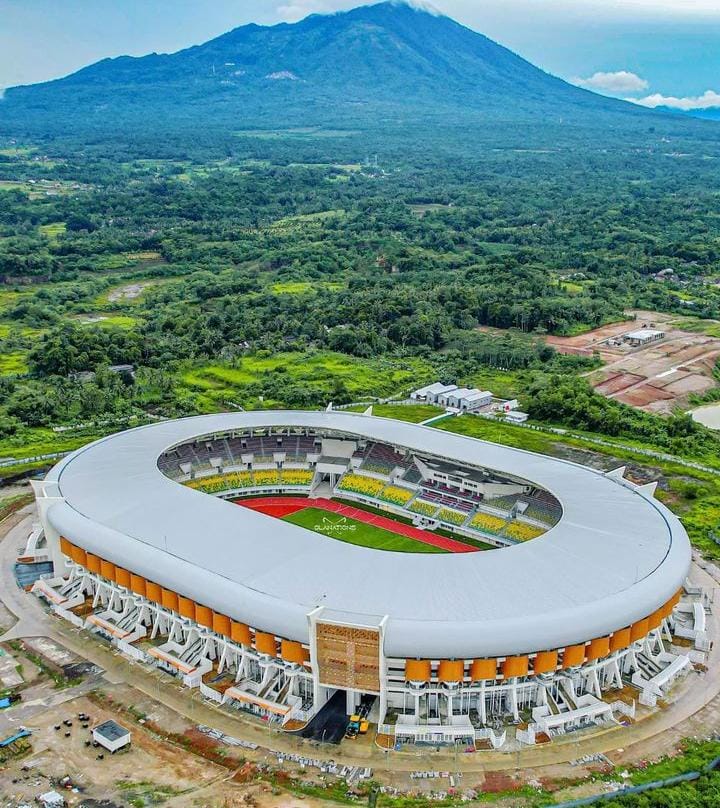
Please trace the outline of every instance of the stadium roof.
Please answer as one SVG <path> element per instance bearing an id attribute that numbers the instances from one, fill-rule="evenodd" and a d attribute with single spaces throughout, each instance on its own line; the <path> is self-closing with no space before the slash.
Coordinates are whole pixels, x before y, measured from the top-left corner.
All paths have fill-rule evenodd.
<path id="1" fill-rule="evenodd" d="M 387 616 L 384 651 L 390 657 L 420 656 L 433 658 L 498 656 L 561 647 L 604 635 L 644 617 L 666 602 L 684 582 L 690 563 L 689 539 L 677 518 L 642 489 L 587 467 L 422 426 L 344 412 L 261 411 L 203 416 L 159 423 L 106 437 L 66 457 L 48 473 L 45 495 L 60 497 L 48 509 L 48 521 L 59 533 L 82 547 L 240 621 L 290 639 L 308 641 L 307 613 L 320 605 L 350 623 L 367 624 Z M 156 459 L 170 447 L 200 437 L 257 427 L 303 427 L 347 433 L 443 459 L 490 469 L 526 479 L 551 492 L 562 503 L 563 518 L 541 538 L 508 548 L 464 554 L 407 554 L 375 550 L 338 541 L 186 487 L 162 475 Z"/>

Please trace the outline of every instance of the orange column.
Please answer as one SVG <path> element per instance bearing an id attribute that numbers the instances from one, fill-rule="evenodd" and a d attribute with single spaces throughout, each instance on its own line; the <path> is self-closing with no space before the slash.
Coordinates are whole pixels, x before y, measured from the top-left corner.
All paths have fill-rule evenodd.
<path id="1" fill-rule="evenodd" d="M 528 675 L 529 667 L 529 658 L 526 656 L 513 656 L 505 659 L 502 666 L 503 676 L 506 678 L 511 678 L 524 676 Z"/>
<path id="2" fill-rule="evenodd" d="M 564 669 L 577 666 L 583 664 L 585 657 L 585 645 L 578 645 L 568 646 L 564 649 L 562 663 L 562 668 Z"/>
<path id="3" fill-rule="evenodd" d="M 118 584 L 127 588 L 130 588 L 131 580 L 131 575 L 129 571 L 125 569 L 120 567 L 115 567 L 115 580 Z"/>
<path id="4" fill-rule="evenodd" d="M 133 573 L 130 577 L 130 587 L 135 593 L 144 597 L 147 595 L 147 583 L 143 576 L 137 575 Z"/>
<path id="5" fill-rule="evenodd" d="M 405 681 L 429 682 L 431 676 L 431 664 L 430 660 L 412 659 L 407 659 L 405 663 Z"/>
<path id="6" fill-rule="evenodd" d="M 196 603 L 195 608 L 195 618 L 196 622 L 205 627 L 212 628 L 213 622 L 211 609 L 205 606 Z"/>
<path id="7" fill-rule="evenodd" d="M 232 621 L 231 626 L 231 639 L 235 642 L 247 646 L 251 646 L 251 633 L 249 628 L 246 624 Z"/>
<path id="8" fill-rule="evenodd" d="M 146 597 L 153 602 L 158 604 L 162 603 L 162 587 L 158 584 L 150 581 L 146 581 Z"/>
<path id="9" fill-rule="evenodd" d="M 163 607 L 176 612 L 178 611 L 179 603 L 178 595 L 174 592 L 168 589 L 162 588 L 162 597 L 161 602 Z"/>
<path id="10" fill-rule="evenodd" d="M 648 618 L 648 626 L 650 630 L 657 628 L 661 625 L 663 619 L 663 615 L 664 607 L 660 607 L 660 608 L 653 612 Z"/>
<path id="11" fill-rule="evenodd" d="M 227 637 L 231 637 L 231 623 L 230 618 L 222 614 L 213 612 L 212 623 L 213 632 L 214 631 Z"/>
<path id="12" fill-rule="evenodd" d="M 631 626 L 630 637 L 631 642 L 634 642 L 643 638 L 649 633 L 649 621 L 647 617 L 645 619 L 638 621 Z"/>
<path id="13" fill-rule="evenodd" d="M 288 662 L 301 665 L 304 661 L 303 649 L 301 643 L 283 639 L 281 642 L 281 650 L 280 652 L 282 659 Z"/>
<path id="14" fill-rule="evenodd" d="M 87 566 L 88 570 L 98 575 L 101 571 L 101 561 L 99 557 L 93 554 L 88 552 L 86 556 L 87 558 Z"/>
<path id="15" fill-rule="evenodd" d="M 87 555 L 85 550 L 77 546 L 71 546 L 71 557 L 74 562 L 79 564 L 82 566 L 86 566 L 87 562 Z"/>
<path id="16" fill-rule="evenodd" d="M 464 676 L 464 664 L 463 660 L 441 660 L 438 669 L 438 680 L 441 682 L 459 682 L 463 680 Z"/>
<path id="17" fill-rule="evenodd" d="M 260 653 L 266 654 L 275 657 L 277 654 L 277 644 L 274 635 L 268 633 L 255 631 L 255 649 Z"/>
<path id="18" fill-rule="evenodd" d="M 179 611 L 180 616 L 195 620 L 195 604 L 193 600 L 182 596 L 178 596 L 178 611 Z"/>
<path id="19" fill-rule="evenodd" d="M 111 562 L 101 559 L 100 566 L 100 571 L 102 576 L 110 580 L 115 581 L 115 565 Z"/>
<path id="20" fill-rule="evenodd" d="M 471 681 L 490 680 L 495 680 L 497 673 L 497 661 L 494 657 L 489 659 L 477 659 L 472 662 L 470 671 Z"/>
<path id="21" fill-rule="evenodd" d="M 614 632 L 610 639 L 610 651 L 613 652 L 621 650 L 628 647 L 631 641 L 631 631 L 630 627 L 625 627 Z"/>
<path id="22" fill-rule="evenodd" d="M 536 655 L 533 666 L 533 674 L 537 675 L 543 673 L 553 672 L 556 670 L 558 663 L 558 653 L 556 649 L 552 651 L 546 651 L 538 652 Z"/>
<path id="23" fill-rule="evenodd" d="M 73 544 L 64 537 L 60 537 L 60 548 L 62 553 L 68 557 L 72 559 Z"/>
<path id="24" fill-rule="evenodd" d="M 588 644 L 586 649 L 588 662 L 603 658 L 609 655 L 610 651 L 610 637 L 595 638 Z"/>

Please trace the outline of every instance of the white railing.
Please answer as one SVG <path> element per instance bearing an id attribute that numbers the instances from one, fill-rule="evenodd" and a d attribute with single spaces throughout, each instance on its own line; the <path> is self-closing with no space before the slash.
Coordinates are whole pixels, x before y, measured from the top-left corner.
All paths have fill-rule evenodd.
<path id="1" fill-rule="evenodd" d="M 636 709 L 635 700 L 630 704 L 620 701 L 612 702 L 610 706 L 613 712 L 633 718 L 635 717 Z"/>
<path id="2" fill-rule="evenodd" d="M 490 728 L 486 727 L 475 731 L 475 740 L 489 740 L 494 750 L 498 749 L 504 745 L 506 741 L 506 730 L 503 730 L 501 734 L 497 734 Z"/>
<path id="3" fill-rule="evenodd" d="M 53 606 L 53 611 L 59 616 L 68 621 L 75 626 L 79 628 L 84 628 L 84 620 L 77 615 L 57 605 Z"/>
<path id="4" fill-rule="evenodd" d="M 521 743 L 528 745 L 535 745 L 536 739 L 535 729 L 533 726 L 529 726 L 527 730 L 517 729 L 516 732 L 516 740 Z"/>
<path id="5" fill-rule="evenodd" d="M 223 703 L 224 699 L 223 695 L 214 689 L 205 684 L 201 682 L 199 686 L 199 689 L 202 696 L 215 702 L 219 704 Z"/>
<path id="6" fill-rule="evenodd" d="M 119 650 L 125 655 L 138 661 L 143 662 L 148 662 L 147 656 L 142 650 L 121 639 L 118 639 L 113 642 Z"/>

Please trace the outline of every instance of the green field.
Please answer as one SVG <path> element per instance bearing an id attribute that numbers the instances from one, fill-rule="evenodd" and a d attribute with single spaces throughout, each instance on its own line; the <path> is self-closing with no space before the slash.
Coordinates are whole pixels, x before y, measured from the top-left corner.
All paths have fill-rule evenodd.
<path id="1" fill-rule="evenodd" d="M 337 540 L 356 545 L 387 551 L 415 553 L 445 553 L 445 550 L 391 532 L 326 510 L 311 507 L 283 517 L 283 521 L 289 522 Z"/>
<path id="2" fill-rule="evenodd" d="M 348 397 L 358 401 L 367 396 L 387 396 L 409 391 L 418 378 L 428 378 L 432 372 L 431 364 L 421 358 L 382 358 L 362 359 L 328 351 L 314 351 L 302 354 L 287 352 L 269 354 L 261 352 L 238 359 L 233 364 L 215 363 L 189 365 L 180 373 L 180 384 L 193 395 L 197 409 L 202 412 L 212 412 L 227 407 L 226 401 L 237 402 L 249 408 L 277 406 L 292 407 L 308 406 L 301 400 L 287 398 L 301 389 L 307 390 L 327 402 L 334 398 L 334 385 L 342 383 Z M 260 384 L 263 391 L 262 402 L 258 396 Z"/>

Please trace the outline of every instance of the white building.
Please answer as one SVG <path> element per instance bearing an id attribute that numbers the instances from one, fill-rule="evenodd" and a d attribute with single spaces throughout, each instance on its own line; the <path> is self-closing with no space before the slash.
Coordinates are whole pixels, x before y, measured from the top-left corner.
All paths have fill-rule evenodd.
<path id="1" fill-rule="evenodd" d="M 528 419 L 528 414 L 517 410 L 510 410 L 505 415 L 505 419 L 508 423 L 517 424 L 525 423 Z"/>
<path id="2" fill-rule="evenodd" d="M 491 391 L 481 391 L 476 389 L 462 397 L 458 397 L 456 407 L 461 410 L 470 412 L 489 407 L 492 403 L 493 397 Z"/>
<path id="3" fill-rule="evenodd" d="M 118 724 L 112 720 L 108 720 L 93 729 L 92 734 L 93 740 L 112 753 L 130 744 L 131 740 L 131 736 L 130 731 Z"/>
<path id="4" fill-rule="evenodd" d="M 446 385 L 440 382 L 436 382 L 421 388 L 414 391 L 410 394 L 410 398 L 414 400 L 421 401 L 434 402 L 437 396 L 457 388 L 456 385 Z"/>
<path id="5" fill-rule="evenodd" d="M 665 337 L 665 332 L 660 330 L 650 329 L 639 329 L 625 334 L 625 341 L 634 347 L 638 347 L 646 345 L 652 342 L 659 341 Z"/>
<path id="6" fill-rule="evenodd" d="M 609 719 L 604 695 L 632 682 L 651 702 L 690 661 L 668 651 L 691 560 L 690 542 L 680 521 L 643 486 L 566 461 L 393 420 L 351 413 L 260 410 L 167 421 L 109 436 L 64 458 L 34 487 L 43 537 L 33 542 L 53 563 L 53 576 L 38 580 L 32 588 L 60 616 L 109 640 L 126 656 L 163 671 L 229 710 L 243 709 L 291 731 L 344 701 L 349 716 L 364 702 L 391 750 L 404 741 L 504 745 L 506 724 L 523 743 L 534 743 L 532 726 L 549 736 Z M 433 502 L 463 506 L 467 531 L 473 514 L 505 524 L 502 530 L 543 524 L 542 502 L 557 500 L 558 519 L 535 546 L 453 554 L 397 553 L 361 547 L 246 508 L 228 506 L 222 495 L 238 499 L 257 489 L 236 490 L 237 476 L 270 454 L 295 457 L 293 474 L 306 471 L 303 493 L 311 493 L 312 480 L 328 477 L 315 469 L 320 456 L 331 458 L 364 456 L 370 441 L 381 458 L 413 458 Z M 129 742 L 130 732 L 111 721 L 94 729 L 92 738 L 112 752 Z M 227 488 L 206 494 L 184 485 L 223 467 Z M 255 476 L 275 471 L 265 488 L 300 493 L 299 487 L 264 459 Z M 544 499 L 519 512 L 516 495 L 544 491 Z M 682 612 L 689 631 L 704 632 L 702 613 Z M 365 475 L 389 485 L 394 468 Z M 362 502 L 366 495 L 342 489 L 341 496 Z M 530 713 L 534 721 L 526 731 L 517 726 Z M 364 585 L 348 586 L 348 569 Z M 612 700 L 610 710 L 623 712 L 628 705 Z M 220 676 L 228 687 L 210 686 Z"/>
<path id="7" fill-rule="evenodd" d="M 411 399 L 439 405 L 444 407 L 471 412 L 491 405 L 493 396 L 490 391 L 481 391 L 476 388 L 459 387 L 458 385 L 447 385 L 437 382 L 419 389 L 410 394 Z"/>
<path id="8" fill-rule="evenodd" d="M 429 394 L 426 398 L 427 403 L 431 403 L 443 406 L 447 406 L 446 400 L 448 395 L 459 389 L 457 385 L 451 384 L 452 385 L 437 384 L 433 392 Z"/>

